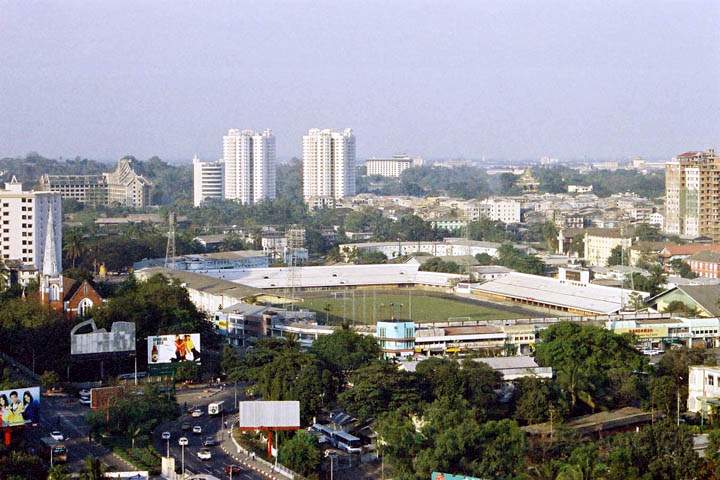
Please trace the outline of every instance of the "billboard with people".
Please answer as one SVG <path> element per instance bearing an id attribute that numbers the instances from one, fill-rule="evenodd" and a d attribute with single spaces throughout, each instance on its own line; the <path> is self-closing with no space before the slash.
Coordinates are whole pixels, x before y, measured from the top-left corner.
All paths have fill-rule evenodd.
<path id="1" fill-rule="evenodd" d="M 7 427 L 18 426 L 26 424 L 37 424 L 39 420 L 40 387 L 28 387 L 26 388 L 19 388 L 0 391 L 0 415 L 2 427 Z"/>
<path id="2" fill-rule="evenodd" d="M 148 365 L 152 365 L 184 362 L 188 361 L 200 363 L 200 353 L 201 349 L 200 340 L 200 334 L 195 333 L 191 334 L 181 334 L 154 336 L 148 337 L 147 342 L 148 357 L 147 359 Z"/>

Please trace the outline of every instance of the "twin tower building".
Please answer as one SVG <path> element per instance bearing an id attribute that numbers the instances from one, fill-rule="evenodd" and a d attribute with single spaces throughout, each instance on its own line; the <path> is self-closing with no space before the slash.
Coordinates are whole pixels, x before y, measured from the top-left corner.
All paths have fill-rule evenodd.
<path id="1" fill-rule="evenodd" d="M 276 148 L 275 137 L 270 130 L 261 131 L 230 129 L 223 139 L 223 158 L 214 162 L 200 161 L 196 156 L 193 160 L 194 176 L 194 205 L 198 206 L 210 199 L 234 200 L 246 204 L 252 204 L 276 197 Z M 355 138 L 350 128 L 340 132 L 329 129 L 311 129 L 303 137 L 303 195 L 310 208 L 333 207 L 336 200 L 355 194 L 355 161 L 356 157 Z"/>

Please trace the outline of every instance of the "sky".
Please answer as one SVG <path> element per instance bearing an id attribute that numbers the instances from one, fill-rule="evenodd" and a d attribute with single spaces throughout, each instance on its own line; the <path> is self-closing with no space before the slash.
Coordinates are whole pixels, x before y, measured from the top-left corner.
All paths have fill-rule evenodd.
<path id="1" fill-rule="evenodd" d="M 142 159 L 155 155 L 170 161 L 188 161 L 195 154 L 210 160 L 221 157 L 222 135 L 230 128 L 273 129 L 280 159 L 301 155 L 301 136 L 310 128 L 352 128 L 356 134 L 358 159 L 404 152 L 431 158 L 537 159 L 545 155 L 562 159 L 647 157 L 663 159 L 684 151 L 720 147 L 720 1 L 569 0 L 425 1 L 418 0 L 314 1 L 55 0 L 51 1 L 0 0 L 0 157 L 37 152 L 49 158 L 81 156 L 110 162 L 128 153 Z"/>

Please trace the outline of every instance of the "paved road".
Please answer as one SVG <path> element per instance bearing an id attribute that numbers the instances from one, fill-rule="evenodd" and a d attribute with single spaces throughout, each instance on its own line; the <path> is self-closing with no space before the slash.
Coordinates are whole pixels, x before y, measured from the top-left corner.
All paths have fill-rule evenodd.
<path id="1" fill-rule="evenodd" d="M 108 449 L 97 443 L 88 441 L 89 428 L 85 420 L 85 415 L 90 411 L 88 407 L 80 404 L 77 398 L 70 397 L 44 397 L 40 415 L 40 424 L 37 431 L 32 433 L 42 436 L 48 436 L 52 430 L 60 430 L 66 437 L 65 443 L 68 449 L 68 468 L 72 471 L 78 471 L 82 469 L 84 459 L 89 456 L 99 458 L 106 465 L 115 470 L 131 470 L 135 468 L 112 454 Z"/>
<path id="2" fill-rule="evenodd" d="M 181 391 L 177 391 L 177 399 L 180 406 L 197 406 L 204 412 L 200 418 L 194 418 L 186 413 L 178 420 L 162 426 L 156 430 L 154 439 L 157 450 L 164 455 L 167 450 L 167 442 L 161 439 L 161 431 L 170 431 L 171 435 L 170 446 L 170 455 L 176 458 L 176 467 L 181 468 L 182 450 L 178 443 L 178 439 L 183 436 L 189 439 L 189 444 L 185 448 L 185 468 L 195 474 L 204 473 L 211 474 L 219 478 L 229 478 L 224 471 L 226 465 L 239 463 L 218 445 L 210 448 L 212 452 L 212 459 L 204 461 L 197 458 L 197 453 L 202 447 L 202 440 L 208 437 L 213 437 L 220 441 L 229 439 L 229 431 L 223 428 L 224 416 L 212 417 L 207 414 L 207 407 L 209 403 L 224 400 L 226 408 L 230 408 L 234 403 L 235 394 L 233 388 L 222 390 L 204 388 Z M 251 470 L 243 468 L 243 473 L 232 475 L 232 479 L 253 480 L 261 480 L 266 478 Z M 202 434 L 194 434 L 190 431 L 181 431 L 181 423 L 188 423 L 191 427 L 199 425 L 202 429 Z M 232 413 L 227 416 L 228 425 L 232 424 Z"/>

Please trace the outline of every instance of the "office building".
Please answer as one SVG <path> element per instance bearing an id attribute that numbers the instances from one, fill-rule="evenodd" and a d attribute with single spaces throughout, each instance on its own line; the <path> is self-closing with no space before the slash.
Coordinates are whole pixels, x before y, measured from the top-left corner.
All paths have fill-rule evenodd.
<path id="1" fill-rule="evenodd" d="M 687 238 L 708 237 L 716 241 L 720 240 L 720 156 L 716 155 L 712 148 L 704 152 L 694 151 L 681 154 L 666 164 L 666 196 L 664 226 L 665 232 Z"/>
<path id="2" fill-rule="evenodd" d="M 584 258 L 588 266 L 598 266 L 603 267 L 608 266 L 608 261 L 613 251 L 616 247 L 621 246 L 623 251 L 627 251 L 634 244 L 634 239 L 632 230 L 625 231 L 622 229 L 598 228 L 591 228 L 583 230 L 584 236 L 583 244 L 584 248 Z M 623 259 L 623 264 L 629 264 L 630 260 L 629 256 Z"/>
<path id="3" fill-rule="evenodd" d="M 22 184 L 13 177 L 0 192 L 0 219 L 2 232 L 0 236 L 0 252 L 4 261 L 18 262 L 24 267 L 42 273 L 43 263 L 52 267 L 50 274 L 56 274 L 62 270 L 62 202 L 60 193 L 40 191 L 23 191 Z"/>
<path id="4" fill-rule="evenodd" d="M 409 168 L 422 164 L 422 159 L 413 158 L 404 154 L 396 155 L 390 158 L 374 158 L 366 160 L 366 176 L 378 176 L 395 178 L 399 178 L 403 171 Z"/>
<path id="5" fill-rule="evenodd" d="M 315 208 L 319 207 L 334 206 L 335 201 L 355 194 L 355 137 L 350 128 L 339 132 L 329 129 L 310 129 L 307 135 L 303 136 L 303 178 L 304 198 L 309 205 Z"/>
<path id="6" fill-rule="evenodd" d="M 224 165 L 222 161 L 208 162 L 202 162 L 196 155 L 193 159 L 193 168 L 194 206 L 198 208 L 205 200 L 212 199 L 224 199 Z"/>
<path id="7" fill-rule="evenodd" d="M 48 191 L 58 193 L 65 199 L 71 199 L 83 204 L 93 206 L 103 206 L 107 205 L 108 199 L 108 189 L 103 175 L 50 175 L 46 174 L 41 176 L 39 183 L 39 189 L 43 191 Z"/>
<path id="8" fill-rule="evenodd" d="M 252 204 L 268 199 L 274 199 L 276 194 L 276 185 L 275 180 L 276 147 L 275 138 L 271 130 L 267 129 L 260 133 L 250 130 L 230 129 L 223 139 L 224 187 L 224 199 L 235 200 L 244 204 Z"/>

